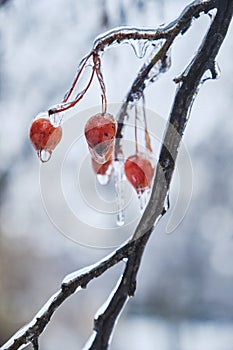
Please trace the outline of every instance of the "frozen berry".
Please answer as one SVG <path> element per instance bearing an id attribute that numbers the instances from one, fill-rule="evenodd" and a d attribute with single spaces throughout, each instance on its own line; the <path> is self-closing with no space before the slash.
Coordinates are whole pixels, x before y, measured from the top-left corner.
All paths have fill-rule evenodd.
<path id="1" fill-rule="evenodd" d="M 99 113 L 90 118 L 87 122 L 85 126 L 85 135 L 89 148 L 92 157 L 97 163 L 102 164 L 106 163 L 111 157 L 113 152 L 114 146 L 114 141 L 116 133 L 116 123 L 112 115 L 108 113 L 103 114 Z"/>
<path id="2" fill-rule="evenodd" d="M 31 126 L 30 131 L 30 139 L 33 146 L 36 150 L 38 154 L 38 155 L 42 161 L 46 161 L 51 157 L 45 157 L 44 160 L 41 157 L 41 152 L 46 153 L 51 155 L 52 152 L 57 145 L 60 141 L 62 136 L 62 129 L 60 126 L 56 127 L 52 125 L 49 119 L 44 118 L 41 118 L 34 120 Z"/>
<path id="3" fill-rule="evenodd" d="M 154 173 L 154 169 L 151 163 L 142 152 L 141 153 L 130 156 L 126 161 L 124 167 L 125 174 L 128 180 L 136 190 L 136 191 L 141 193 L 145 191 L 145 189 L 150 187 Z"/>

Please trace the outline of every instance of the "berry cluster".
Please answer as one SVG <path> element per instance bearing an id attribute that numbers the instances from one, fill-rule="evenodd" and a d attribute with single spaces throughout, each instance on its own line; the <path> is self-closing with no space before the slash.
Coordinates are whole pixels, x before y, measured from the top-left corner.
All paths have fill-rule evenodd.
<path id="1" fill-rule="evenodd" d="M 32 122 L 30 130 L 30 139 L 41 161 L 45 162 L 49 160 L 53 151 L 61 140 L 62 134 L 62 129 L 60 125 L 62 121 L 61 113 L 76 105 L 85 94 L 90 86 L 94 76 L 96 74 L 101 89 L 102 97 L 102 112 L 91 117 L 87 122 L 85 126 L 84 132 L 92 162 L 92 167 L 96 175 L 105 179 L 101 184 L 107 184 L 110 179 L 115 167 L 114 166 L 118 159 L 115 160 L 115 140 L 117 132 L 117 124 L 113 116 L 107 112 L 107 101 L 105 87 L 101 70 L 101 62 L 99 57 L 96 53 L 92 52 L 81 62 L 78 72 L 70 89 L 64 98 L 61 104 L 49 109 L 48 113 L 39 116 Z M 146 124 L 145 107 L 143 110 L 145 136 L 146 152 L 139 152 L 137 136 L 137 130 L 138 110 L 136 105 L 135 108 L 135 154 L 131 155 L 124 163 L 123 171 L 127 179 L 135 189 L 139 198 L 141 197 L 143 193 L 151 187 L 154 172 L 154 168 L 151 161 L 152 150 Z M 92 72 L 90 78 L 84 90 L 78 93 L 74 99 L 70 101 L 72 95 L 73 95 L 75 87 L 84 69 L 89 66 L 92 58 Z M 143 108 L 144 106 L 144 96 L 143 99 Z"/>

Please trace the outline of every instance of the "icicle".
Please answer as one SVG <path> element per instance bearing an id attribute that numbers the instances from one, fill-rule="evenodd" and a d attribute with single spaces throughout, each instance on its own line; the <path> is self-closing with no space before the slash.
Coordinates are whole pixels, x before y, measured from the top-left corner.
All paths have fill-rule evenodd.
<path id="1" fill-rule="evenodd" d="M 42 162 L 44 163 L 49 161 L 51 157 L 52 153 L 52 152 L 42 149 L 38 152 L 38 156 L 41 161 Z"/>
<path id="2" fill-rule="evenodd" d="M 148 187 L 147 187 L 143 189 L 143 191 L 141 190 L 137 191 L 137 194 L 139 201 L 140 212 L 142 213 L 144 210 L 147 204 L 150 197 L 151 191 L 152 190 Z"/>
<path id="3" fill-rule="evenodd" d="M 131 39 L 127 41 L 124 42 L 131 45 L 130 46 L 133 48 L 135 55 L 138 57 L 136 58 L 142 59 L 145 55 L 148 48 L 151 44 L 151 42 L 149 40 L 145 39 L 135 40 Z"/>
<path id="4" fill-rule="evenodd" d="M 123 226 L 125 222 L 125 216 L 124 207 L 125 203 L 124 198 L 124 160 L 122 156 L 121 158 L 120 158 L 114 162 L 114 178 L 116 195 L 117 207 L 117 225 L 119 226 Z"/>

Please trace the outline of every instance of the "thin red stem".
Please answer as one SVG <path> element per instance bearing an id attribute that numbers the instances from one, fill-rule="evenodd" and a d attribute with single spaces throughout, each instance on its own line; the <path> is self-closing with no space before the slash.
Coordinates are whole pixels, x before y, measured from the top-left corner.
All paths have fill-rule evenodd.
<path id="1" fill-rule="evenodd" d="M 107 100 L 105 87 L 102 74 L 101 71 L 101 62 L 99 57 L 96 53 L 93 57 L 93 58 L 95 65 L 95 69 L 96 75 L 98 79 L 102 93 L 102 113 L 106 113 L 107 107 Z"/>
<path id="2" fill-rule="evenodd" d="M 63 103 L 67 102 L 73 91 L 82 72 L 85 67 L 86 64 L 89 58 L 93 55 L 93 51 L 89 53 L 84 60 L 83 63 L 79 69 L 75 78 L 70 89 L 66 94 L 63 100 Z"/>
<path id="3" fill-rule="evenodd" d="M 92 73 L 89 81 L 87 85 L 83 91 L 77 96 L 75 100 L 71 102 L 67 105 L 64 105 L 59 108 L 53 110 L 49 110 L 49 115 L 51 115 L 55 113 L 59 113 L 68 110 L 70 108 L 74 107 L 83 97 L 89 88 L 93 79 L 95 70 L 95 67 L 93 67 Z"/>
<path id="4" fill-rule="evenodd" d="M 150 138 L 147 126 L 146 112 L 145 109 L 145 98 L 144 94 L 142 94 L 143 110 L 144 123 L 145 135 L 146 146 L 148 150 L 152 153 L 153 151 L 151 145 Z"/>

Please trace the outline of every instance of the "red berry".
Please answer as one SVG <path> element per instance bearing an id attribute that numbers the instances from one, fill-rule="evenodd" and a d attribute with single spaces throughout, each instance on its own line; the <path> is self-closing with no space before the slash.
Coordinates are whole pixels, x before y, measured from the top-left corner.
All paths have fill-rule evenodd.
<path id="1" fill-rule="evenodd" d="M 85 135 L 89 148 L 91 154 L 95 161 L 100 164 L 104 164 L 109 160 L 112 155 L 114 147 L 114 141 L 116 133 L 116 123 L 112 115 L 107 113 L 103 114 L 99 113 L 90 118 L 87 122 L 85 126 Z"/>
<path id="2" fill-rule="evenodd" d="M 111 165 L 112 161 L 112 159 L 108 160 L 106 163 L 102 164 L 97 163 L 93 158 L 92 161 L 92 166 L 95 173 L 101 175 L 105 175 L 108 170 L 110 165 Z"/>
<path id="3" fill-rule="evenodd" d="M 39 156 L 42 150 L 51 153 L 59 142 L 60 142 L 62 135 L 62 129 L 59 125 L 58 127 L 53 126 L 49 120 L 45 118 L 41 118 L 34 120 L 31 126 L 30 131 L 30 139 L 32 144 L 36 150 Z"/>
<path id="4" fill-rule="evenodd" d="M 125 163 L 124 168 L 125 174 L 129 182 L 130 182 L 139 194 L 140 191 L 140 193 L 144 192 L 146 188 L 150 187 L 153 177 L 154 173 L 154 169 L 151 163 L 146 157 L 144 154 L 140 153 L 139 154 L 133 155 L 128 158 Z"/>

